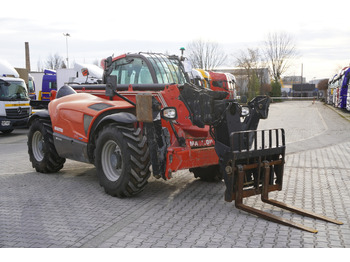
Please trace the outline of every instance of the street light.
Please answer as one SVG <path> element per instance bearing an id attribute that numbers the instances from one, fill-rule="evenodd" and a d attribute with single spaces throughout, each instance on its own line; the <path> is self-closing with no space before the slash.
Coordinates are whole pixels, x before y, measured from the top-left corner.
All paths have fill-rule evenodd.
<path id="1" fill-rule="evenodd" d="M 67 63 L 67 68 L 69 68 L 69 64 L 68 51 L 68 37 L 70 37 L 70 34 L 68 33 L 63 33 L 63 34 L 66 38 L 66 44 L 67 58 L 66 57 Z"/>

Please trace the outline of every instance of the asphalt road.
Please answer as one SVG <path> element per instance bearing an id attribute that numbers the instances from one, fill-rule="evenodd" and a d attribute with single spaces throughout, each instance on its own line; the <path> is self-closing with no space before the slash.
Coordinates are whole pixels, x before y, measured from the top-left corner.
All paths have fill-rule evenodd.
<path id="1" fill-rule="evenodd" d="M 27 151 L 27 129 L 16 130 L 10 135 L 0 135 L 0 247 L 190 247 L 350 247 L 350 128 L 349 113 L 337 111 L 319 102 L 305 101 L 293 101 L 271 104 L 269 119 L 261 121 L 259 128 L 284 128 L 286 132 L 287 152 L 283 191 L 273 192 L 271 196 L 287 203 L 337 219 L 343 222 L 341 226 L 301 216 L 261 203 L 258 197 L 247 198 L 244 203 L 316 229 L 320 232 L 313 234 L 270 222 L 246 213 L 235 208 L 233 203 L 224 202 L 223 197 L 225 188 L 224 183 L 207 183 L 196 179 L 186 170 L 175 173 L 174 178 L 168 181 L 158 180 L 151 177 L 144 191 L 135 197 L 120 199 L 111 197 L 105 193 L 98 183 L 94 166 L 68 160 L 60 172 L 52 174 L 37 173 L 31 166 Z"/>

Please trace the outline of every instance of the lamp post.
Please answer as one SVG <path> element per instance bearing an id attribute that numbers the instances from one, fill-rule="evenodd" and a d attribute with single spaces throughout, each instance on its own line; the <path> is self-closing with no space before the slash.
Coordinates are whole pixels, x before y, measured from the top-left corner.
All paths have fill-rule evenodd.
<path id="1" fill-rule="evenodd" d="M 66 44 L 67 58 L 66 57 L 67 63 L 67 68 L 69 68 L 69 64 L 68 51 L 68 37 L 70 37 L 70 34 L 68 33 L 63 33 L 63 34 L 66 38 Z"/>

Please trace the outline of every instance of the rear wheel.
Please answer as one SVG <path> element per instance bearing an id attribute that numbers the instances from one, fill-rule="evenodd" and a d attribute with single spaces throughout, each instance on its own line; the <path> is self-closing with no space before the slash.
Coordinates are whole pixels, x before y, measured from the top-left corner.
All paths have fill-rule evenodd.
<path id="1" fill-rule="evenodd" d="M 214 165 L 206 167 L 191 168 L 189 171 L 194 173 L 195 178 L 199 178 L 204 181 L 211 182 L 218 182 L 222 180 L 223 178 L 221 171 L 220 173 L 220 169 L 219 165 Z"/>
<path id="2" fill-rule="evenodd" d="M 28 149 L 29 157 L 33 167 L 37 172 L 46 173 L 50 173 L 57 172 L 62 169 L 65 162 L 65 158 L 61 158 L 58 154 L 55 148 L 53 140 L 52 129 L 50 121 L 45 120 L 35 119 L 29 129 L 28 136 Z"/>
<path id="3" fill-rule="evenodd" d="M 96 143 L 95 158 L 95 163 L 100 184 L 109 195 L 120 197 L 126 197 L 134 195 L 142 191 L 144 188 L 150 175 L 149 167 L 150 163 L 149 152 L 146 142 L 146 138 L 141 133 L 141 129 L 136 129 L 112 124 L 104 127 L 98 135 Z"/>

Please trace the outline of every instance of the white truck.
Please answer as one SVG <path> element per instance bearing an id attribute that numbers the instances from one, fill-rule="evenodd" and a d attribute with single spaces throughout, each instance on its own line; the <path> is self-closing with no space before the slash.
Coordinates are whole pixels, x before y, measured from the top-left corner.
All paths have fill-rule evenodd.
<path id="1" fill-rule="evenodd" d="M 95 84 L 102 83 L 103 71 L 103 69 L 95 65 L 91 64 L 74 63 L 74 68 L 70 69 L 57 69 L 56 73 L 57 75 L 57 89 L 58 89 L 67 84 Z"/>
<path id="2" fill-rule="evenodd" d="M 4 60 L 0 60 L 0 131 L 5 134 L 10 133 L 16 128 L 21 128 L 26 127 L 29 117 L 31 113 L 31 108 L 28 94 L 26 85 L 23 79 L 19 78 L 19 74 L 8 62 Z"/>

